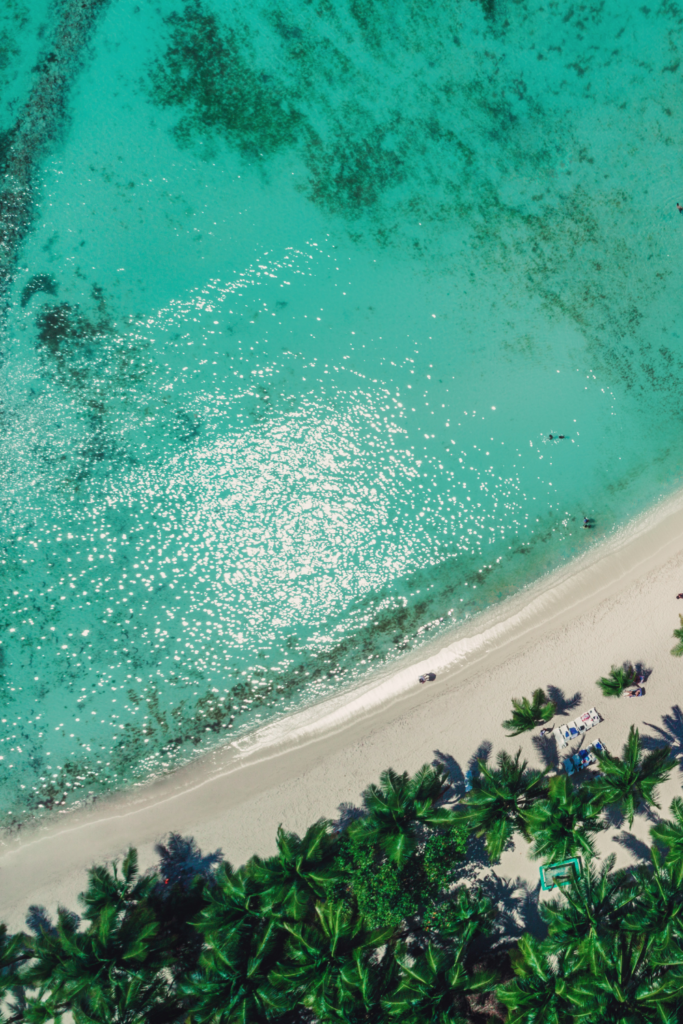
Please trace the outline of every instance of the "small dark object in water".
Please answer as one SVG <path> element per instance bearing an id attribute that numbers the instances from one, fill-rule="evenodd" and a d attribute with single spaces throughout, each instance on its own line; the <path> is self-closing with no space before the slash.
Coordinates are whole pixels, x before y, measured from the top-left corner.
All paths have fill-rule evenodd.
<path id="1" fill-rule="evenodd" d="M 436 674 L 432 672 L 429 672 L 419 677 L 419 682 L 422 683 L 434 681 L 436 678 Z"/>

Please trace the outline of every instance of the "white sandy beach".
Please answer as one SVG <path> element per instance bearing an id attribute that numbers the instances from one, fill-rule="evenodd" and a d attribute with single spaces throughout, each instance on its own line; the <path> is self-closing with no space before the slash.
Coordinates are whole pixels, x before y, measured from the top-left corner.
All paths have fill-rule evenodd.
<path id="1" fill-rule="evenodd" d="M 530 695 L 534 687 L 556 686 L 568 698 L 581 694 L 576 707 L 554 721 L 568 720 L 595 704 L 605 720 L 588 738 L 600 737 L 610 750 L 619 754 L 631 723 L 653 736 L 682 701 L 683 660 L 671 658 L 672 633 L 683 605 L 674 598 L 683 588 L 683 495 L 679 494 L 636 524 L 530 590 L 471 624 L 469 634 L 422 649 L 359 689 L 269 727 L 254 736 L 216 752 L 156 783 L 84 809 L 60 815 L 36 828 L 3 838 L 0 854 L 0 918 L 12 928 L 22 927 L 28 904 L 75 906 L 88 865 L 122 855 L 130 844 L 137 846 L 143 868 L 154 862 L 153 844 L 172 830 L 194 837 L 205 852 L 220 847 L 228 860 L 239 865 L 253 853 L 272 854 L 277 824 L 300 832 L 321 816 L 336 817 L 341 803 L 359 803 L 361 791 L 387 767 L 411 771 L 441 754 L 452 756 L 463 772 L 482 742 L 513 751 L 520 745 L 532 765 L 543 763 L 533 741 L 539 732 L 508 740 L 500 723 L 509 716 L 511 696 Z M 604 699 L 594 680 L 627 659 L 653 670 L 644 699 Z M 526 844 L 519 840 L 516 849 L 504 854 L 496 873 L 536 886 L 539 867 L 526 856 Z M 601 837 L 600 853 L 616 852 L 618 864 L 638 858 L 637 842 L 624 846 L 624 830 L 612 830 Z M 660 792 L 663 813 L 682 786 L 677 772 Z M 634 839 L 645 839 L 650 822 L 639 816 L 633 826 Z M 427 668 L 438 672 L 436 683 L 419 686 L 417 676 Z M 683 749 L 683 717 L 680 713 L 676 753 Z"/>

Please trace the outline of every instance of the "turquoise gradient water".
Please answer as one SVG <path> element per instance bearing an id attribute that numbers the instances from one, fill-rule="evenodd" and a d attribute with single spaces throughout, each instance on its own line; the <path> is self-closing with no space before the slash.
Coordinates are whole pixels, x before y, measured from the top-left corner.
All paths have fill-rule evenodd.
<path id="1" fill-rule="evenodd" d="M 38 172 L 33 225 L 21 251 L 2 343 L 1 641 L 0 809 L 6 823 L 165 771 L 221 740 L 351 684 L 361 673 L 514 592 L 574 556 L 677 486 L 683 459 L 681 297 L 681 74 L 682 16 L 673 4 L 633 12 L 612 1 L 594 9 L 508 2 L 416 3 L 160 3 L 154 6 L 120 0 L 104 8 L 89 50 L 74 67 L 69 101 Z M 36 75 L 60 6 L 8 6 L 1 71 L 8 83 L 2 130 L 12 125 Z"/>

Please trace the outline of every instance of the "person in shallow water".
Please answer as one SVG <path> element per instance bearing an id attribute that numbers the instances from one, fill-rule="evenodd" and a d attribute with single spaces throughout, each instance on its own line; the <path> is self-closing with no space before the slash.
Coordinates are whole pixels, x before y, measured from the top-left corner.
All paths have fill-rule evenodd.
<path id="1" fill-rule="evenodd" d="M 553 434 L 549 434 L 549 438 L 550 440 L 561 439 L 565 439 L 567 435 L 558 435 L 557 438 Z"/>
<path id="2" fill-rule="evenodd" d="M 681 206 L 681 204 L 677 202 L 676 205 L 677 209 L 679 213 L 683 213 L 683 206 Z"/>
<path id="3" fill-rule="evenodd" d="M 595 524 L 594 519 L 584 516 L 583 527 L 587 529 L 593 528 Z"/>

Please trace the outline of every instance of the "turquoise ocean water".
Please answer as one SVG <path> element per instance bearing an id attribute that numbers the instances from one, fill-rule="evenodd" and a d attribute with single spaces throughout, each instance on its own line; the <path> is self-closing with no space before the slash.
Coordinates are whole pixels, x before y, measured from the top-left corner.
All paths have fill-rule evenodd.
<path id="1" fill-rule="evenodd" d="M 0 812 L 6 824 L 167 770 L 224 739 L 349 685 L 370 669 L 499 601 L 581 552 L 678 486 L 683 457 L 683 219 L 674 205 L 683 199 L 683 9 L 669 0 L 636 10 L 612 0 L 594 5 L 477 0 L 448 3 L 401 0 L 257 0 L 251 3 L 111 0 L 94 4 L 92 31 L 70 57 L 69 76 L 33 168 L 30 223 L 18 248 L 2 326 L 0 476 Z M 0 13 L 0 166 L 18 137 L 69 2 L 6 0 Z"/>

